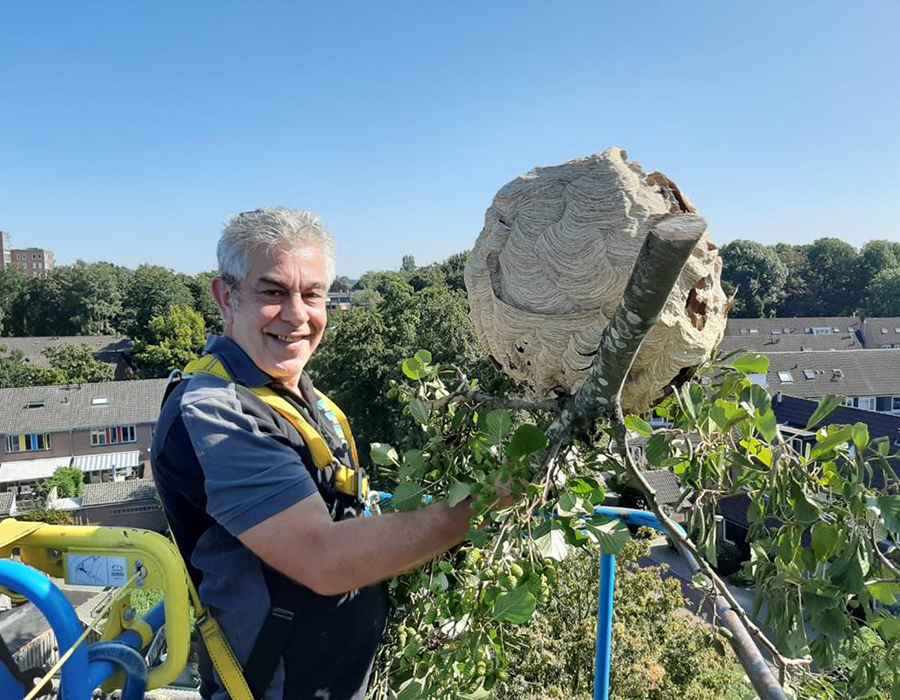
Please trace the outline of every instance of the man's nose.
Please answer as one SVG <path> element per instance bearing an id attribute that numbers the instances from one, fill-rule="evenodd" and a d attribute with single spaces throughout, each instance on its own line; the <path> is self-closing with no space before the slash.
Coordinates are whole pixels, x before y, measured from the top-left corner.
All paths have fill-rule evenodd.
<path id="1" fill-rule="evenodd" d="M 307 307 L 302 294 L 290 294 L 285 302 L 282 306 L 282 317 L 285 321 L 290 322 L 298 326 L 306 323 L 309 319 L 309 315 Z"/>

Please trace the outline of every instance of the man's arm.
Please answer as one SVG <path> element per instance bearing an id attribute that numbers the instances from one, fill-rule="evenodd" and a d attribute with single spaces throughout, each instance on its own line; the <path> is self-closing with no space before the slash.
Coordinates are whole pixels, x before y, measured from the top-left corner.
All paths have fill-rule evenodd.
<path id="1" fill-rule="evenodd" d="M 362 517 L 333 522 L 322 499 L 314 494 L 240 534 L 239 539 L 264 562 L 321 595 L 335 595 L 376 583 L 422 564 L 462 541 L 468 532 L 470 518 L 473 514 L 466 500 L 453 507 L 440 503 L 419 510 L 372 517 Z"/>

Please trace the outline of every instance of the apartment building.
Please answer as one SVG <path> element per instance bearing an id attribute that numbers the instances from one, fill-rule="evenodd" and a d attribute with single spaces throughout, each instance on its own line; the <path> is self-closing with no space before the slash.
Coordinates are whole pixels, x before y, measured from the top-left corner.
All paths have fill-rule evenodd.
<path id="1" fill-rule="evenodd" d="M 147 465 L 160 404 L 166 383 L 165 378 L 65 386 L 30 387 L 0 390 L 0 492 L 10 491 L 19 495 L 19 501 L 30 496 L 39 482 L 50 476 L 60 467 L 74 467 L 83 470 L 87 484 L 136 478 L 150 473 Z"/>
<path id="2" fill-rule="evenodd" d="M 53 252 L 47 249 L 37 248 L 29 248 L 25 249 L 12 249 L 10 252 L 10 264 L 24 270 L 27 276 L 31 277 L 45 273 L 53 269 L 55 265 L 55 261 Z"/>

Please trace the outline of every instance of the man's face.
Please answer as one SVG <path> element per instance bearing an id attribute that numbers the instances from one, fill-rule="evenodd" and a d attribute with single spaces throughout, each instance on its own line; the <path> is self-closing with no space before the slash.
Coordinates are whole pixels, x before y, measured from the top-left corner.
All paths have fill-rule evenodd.
<path id="1" fill-rule="evenodd" d="M 319 344 L 327 323 L 326 305 L 327 291 L 326 259 L 318 246 L 312 245 L 290 250 L 276 249 L 271 252 L 260 248 L 252 255 L 250 268 L 235 294 L 221 279 L 214 280 L 213 291 L 223 315 L 225 335 L 237 342 L 259 368 L 289 388 L 296 389 L 302 371 Z"/>

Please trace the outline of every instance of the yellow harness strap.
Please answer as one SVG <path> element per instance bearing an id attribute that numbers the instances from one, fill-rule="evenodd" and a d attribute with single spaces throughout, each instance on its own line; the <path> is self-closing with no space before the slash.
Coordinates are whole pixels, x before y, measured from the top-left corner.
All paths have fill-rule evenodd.
<path id="1" fill-rule="evenodd" d="M 199 616 L 197 620 L 197 627 L 201 634 L 214 667 L 231 700 L 255 700 L 244 676 L 243 671 L 231 647 L 216 620 L 203 609 L 202 613 L 196 609 L 194 613 Z"/>
<path id="2" fill-rule="evenodd" d="M 268 387 L 252 388 L 246 387 L 253 393 L 292 424 L 301 436 L 311 452 L 315 467 L 321 471 L 332 468 L 335 488 L 342 493 L 363 500 L 368 496 L 369 491 L 368 480 L 360 467 L 355 443 L 346 415 L 326 396 L 316 389 L 316 393 L 324 405 L 327 414 L 333 415 L 350 447 L 356 469 L 352 469 L 336 460 L 322 437 L 289 402 Z M 207 355 L 188 363 L 183 372 L 184 377 L 200 374 L 210 374 L 230 382 L 234 381 L 216 355 Z"/>

